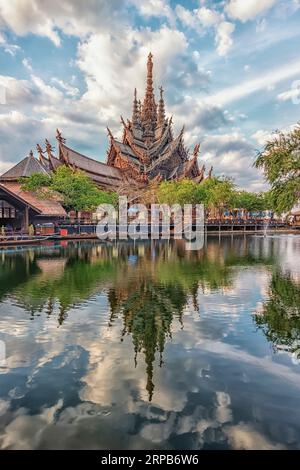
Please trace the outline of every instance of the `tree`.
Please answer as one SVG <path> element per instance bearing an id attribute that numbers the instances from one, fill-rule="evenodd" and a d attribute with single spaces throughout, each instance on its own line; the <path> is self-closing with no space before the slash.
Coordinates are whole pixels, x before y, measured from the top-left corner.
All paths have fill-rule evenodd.
<path id="1" fill-rule="evenodd" d="M 250 212 L 257 211 L 272 210 L 272 205 L 270 201 L 270 197 L 268 193 L 254 193 L 242 190 L 243 191 L 236 191 L 234 198 L 234 204 L 236 208 L 244 209 Z"/>
<path id="2" fill-rule="evenodd" d="M 187 204 L 196 204 L 203 203 L 204 193 L 199 184 L 188 179 L 184 179 L 179 181 L 165 181 L 161 183 L 158 187 L 157 192 L 157 198 L 159 203 L 165 203 L 170 205 L 174 204 L 178 204 L 182 205 Z"/>
<path id="3" fill-rule="evenodd" d="M 38 174 L 34 174 L 22 182 L 22 190 L 32 191 L 38 194 L 41 198 L 60 199 L 62 203 L 67 210 L 84 211 L 90 211 L 94 210 L 101 204 L 107 204 L 117 205 L 117 195 L 114 193 L 110 193 L 99 189 L 85 173 L 79 170 L 74 170 L 62 165 L 50 176 Z"/>
<path id="4" fill-rule="evenodd" d="M 22 189 L 25 190 L 35 192 L 35 193 L 39 191 L 44 188 L 47 188 L 51 186 L 51 177 L 45 174 L 39 173 L 35 173 L 25 180 L 23 178 L 21 181 Z"/>
<path id="5" fill-rule="evenodd" d="M 234 204 L 235 186 L 232 180 L 228 178 L 218 178 L 214 177 L 206 180 L 202 184 L 202 190 L 204 193 L 204 198 L 203 203 L 210 209 L 211 213 L 220 217 L 222 213 L 225 208 L 232 208 Z"/>
<path id="6" fill-rule="evenodd" d="M 263 150 L 258 153 L 254 165 L 263 170 L 265 177 L 271 186 L 271 197 L 274 209 L 278 213 L 289 212 L 298 201 L 300 197 L 300 123 L 292 131 L 285 133 L 281 131 L 276 132 L 273 139 L 267 142 Z"/>
<path id="7" fill-rule="evenodd" d="M 220 216 L 223 209 L 232 206 L 234 195 L 234 184 L 232 180 L 227 178 L 217 178 L 216 177 L 207 179 L 200 184 L 188 179 L 177 181 L 165 181 L 160 184 L 157 190 L 157 198 L 159 203 L 165 203 L 171 205 L 176 203 L 181 205 L 188 204 L 202 204 L 211 211 L 216 213 L 215 215 Z"/>

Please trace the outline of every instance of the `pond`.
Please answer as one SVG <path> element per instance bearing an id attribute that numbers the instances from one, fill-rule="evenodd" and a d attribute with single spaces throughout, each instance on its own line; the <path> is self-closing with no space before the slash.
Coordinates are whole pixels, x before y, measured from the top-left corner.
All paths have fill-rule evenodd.
<path id="1" fill-rule="evenodd" d="M 5 250 L 0 251 L 0 345 L 4 357 L 0 365 L 0 449 L 300 449 L 300 237 L 295 235 L 267 236 L 236 235 L 219 237 L 209 236 L 201 251 L 186 251 L 183 241 L 156 241 L 128 243 L 73 242 Z"/>

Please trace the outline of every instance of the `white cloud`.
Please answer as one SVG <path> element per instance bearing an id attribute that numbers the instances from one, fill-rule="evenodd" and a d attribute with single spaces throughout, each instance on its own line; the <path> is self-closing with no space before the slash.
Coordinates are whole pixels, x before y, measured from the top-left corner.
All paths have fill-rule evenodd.
<path id="1" fill-rule="evenodd" d="M 201 147 L 202 151 L 201 155 L 203 160 L 207 167 L 214 166 L 215 170 L 218 175 L 222 174 L 229 177 L 233 177 L 237 185 L 242 188 L 255 191 L 263 190 L 265 186 L 260 172 L 252 167 L 255 155 L 255 149 L 246 139 L 244 135 L 238 132 L 210 135 L 205 137 Z"/>
<path id="2" fill-rule="evenodd" d="M 262 75 L 258 78 L 246 81 L 240 84 L 229 87 L 222 90 L 209 97 L 209 101 L 221 105 L 223 105 L 245 97 L 255 92 L 265 89 L 300 73 L 300 61 L 297 62 L 291 63 L 281 64 L 279 68 L 273 70 Z"/>
<path id="3" fill-rule="evenodd" d="M 30 61 L 30 59 L 26 58 L 25 57 L 22 61 L 23 66 L 29 71 L 32 72 L 32 67 Z"/>
<path id="4" fill-rule="evenodd" d="M 0 48 L 4 49 L 4 51 L 12 56 L 15 56 L 17 52 L 21 49 L 18 45 L 8 43 L 4 35 L 0 32 Z M 1 23 L 0 21 L 0 25 L 1 27 Z"/>
<path id="5" fill-rule="evenodd" d="M 32 84 L 27 80 L 19 80 L 13 77 L 0 75 L 0 86 L 6 90 L 6 106 L 10 107 L 13 106 L 19 110 L 22 105 L 32 103 L 33 104 L 37 93 L 35 93 Z"/>
<path id="6" fill-rule="evenodd" d="M 253 139 L 262 146 L 263 146 L 269 141 L 275 138 L 278 133 L 275 129 L 274 131 L 268 130 L 263 130 L 259 129 L 255 133 L 251 135 L 252 140 Z M 293 125 L 288 126 L 281 129 L 281 131 L 285 133 L 290 132 L 295 128 L 297 124 L 293 124 Z"/>
<path id="7" fill-rule="evenodd" d="M 175 9 L 177 16 L 180 20 L 184 26 L 189 27 L 187 28 L 197 29 L 200 27 L 199 20 L 198 22 L 195 14 L 194 11 L 192 11 L 183 7 L 182 5 L 178 4 Z"/>
<path id="8" fill-rule="evenodd" d="M 199 140 L 199 135 L 202 135 L 204 131 L 219 129 L 229 124 L 230 118 L 223 109 L 210 103 L 195 99 L 193 96 L 184 96 L 183 100 L 168 107 L 168 111 L 172 113 L 176 118 L 175 124 L 178 130 L 184 125 L 186 125 L 189 132 L 193 131 L 194 134 L 198 134 L 197 141 Z M 191 109 L 193 109 L 193 113 L 191 113 Z M 197 143 L 195 142 L 193 138 L 193 143 Z"/>
<path id="9" fill-rule="evenodd" d="M 47 37 L 57 46 L 61 45 L 61 40 L 58 29 L 62 31 L 66 34 L 77 36 L 84 36 L 92 32 L 113 28 L 114 22 L 118 16 L 124 14 L 121 12 L 124 2 L 121 0 L 111 0 L 108 2 L 105 0 L 76 0 L 76 2 L 69 0 L 53 0 L 49 1 L 31 0 L 0 0 L 0 26 L 10 28 L 16 35 L 23 36 L 32 33 L 43 37 Z"/>
<path id="10" fill-rule="evenodd" d="M 96 33 L 105 30 L 111 30 L 116 21 L 127 18 L 127 7 L 134 5 L 142 16 L 161 16 L 171 19 L 173 15 L 172 9 L 169 4 L 168 0 L 149 0 L 145 3 L 138 0 L 75 0 L 52 0 L 51 2 L 43 0 L 12 0 L 8 2 L 5 0 L 0 0 L 0 26 L 10 28 L 17 34 L 21 36 L 31 33 L 47 37 L 53 41 L 58 46 L 61 40 L 58 29 L 65 33 L 77 36 L 85 36 L 92 32 Z"/>
<path id="11" fill-rule="evenodd" d="M 123 114 L 125 119 L 131 115 L 132 101 L 134 86 L 138 88 L 139 97 L 143 100 L 146 81 L 146 60 L 150 49 L 154 55 L 155 90 L 170 77 L 181 83 L 182 79 L 189 82 L 191 74 L 187 67 L 191 64 L 191 60 L 187 55 L 187 42 L 183 33 L 163 25 L 160 30 L 153 31 L 149 29 L 137 30 L 128 27 L 125 35 L 123 31 L 113 36 L 107 32 L 92 34 L 86 40 L 81 42 L 78 48 L 77 65 L 82 72 L 86 82 L 86 90 L 81 97 L 79 91 L 71 82 L 67 83 L 56 77 L 48 84 L 30 70 L 30 63 L 24 58 L 23 65 L 31 72 L 29 80 L 18 80 L 14 77 L 0 76 L 0 84 L 7 89 L 7 105 L 1 109 L 3 119 L 0 132 L 5 142 L 1 147 L 2 154 L 1 159 L 14 161 L 19 159 L 38 142 L 43 142 L 44 138 L 52 138 L 58 125 L 68 139 L 82 142 L 83 150 L 86 146 L 90 155 L 104 160 L 107 143 L 106 126 L 110 126 L 114 132 L 121 132 L 120 114 Z M 18 123 L 11 113 L 16 110 L 21 110 L 22 120 Z M 193 69 L 193 75 L 197 80 L 198 86 L 203 73 Z M 101 144 L 102 150 L 98 152 L 96 142 Z M 16 142 L 14 135 L 18 135 L 18 142 Z M 176 63 L 180 59 L 180 68 Z"/>
<path id="12" fill-rule="evenodd" d="M 259 15 L 265 12 L 273 6 L 274 6 L 277 0 L 230 0 L 229 4 L 227 5 L 225 9 L 228 14 L 234 18 L 245 22 L 253 19 Z"/>
<path id="13" fill-rule="evenodd" d="M 208 31 L 212 28 L 215 33 L 215 42 L 217 46 L 217 51 L 220 56 L 226 56 L 233 44 L 232 35 L 235 29 L 235 25 L 229 21 L 225 21 L 225 16 L 217 11 L 208 8 L 204 6 L 197 9 L 191 10 L 187 9 L 181 5 L 177 5 L 176 9 L 176 13 L 182 24 L 187 27 L 196 30 L 199 34 Z"/>
<path id="14" fill-rule="evenodd" d="M 267 141 L 271 140 L 274 136 L 272 132 L 264 130 L 258 130 L 251 136 L 260 146 L 264 146 L 267 142 Z"/>
<path id="15" fill-rule="evenodd" d="M 220 22 L 221 18 L 222 20 L 222 15 L 217 12 L 214 10 L 204 7 L 202 7 L 197 10 L 196 11 L 196 15 L 197 17 L 200 21 L 202 25 L 206 27 L 210 27 L 215 25 Z"/>
<path id="16" fill-rule="evenodd" d="M 137 0 L 129 0 L 129 3 L 133 4 L 138 10 L 141 15 L 147 17 L 160 17 L 167 18 L 173 25 L 175 17 L 172 9 L 169 4 L 169 0 L 149 0 L 145 1 Z"/>
<path id="17" fill-rule="evenodd" d="M 225 432 L 233 449 L 238 450 L 274 450 L 285 449 L 285 446 L 278 443 L 274 443 L 269 440 L 263 433 L 258 431 L 253 425 L 241 422 L 239 424 L 226 427 L 224 432 Z"/>
<path id="18" fill-rule="evenodd" d="M 277 97 L 278 101 L 285 102 L 287 101 L 298 100 L 300 99 L 300 90 L 297 88 L 291 88 L 291 89 L 281 93 L 277 95 Z"/>
<path id="19" fill-rule="evenodd" d="M 232 35 L 235 29 L 235 25 L 233 23 L 226 21 L 222 21 L 217 27 L 216 32 L 216 36 L 217 50 L 219 54 L 219 55 L 224 56 L 228 53 L 229 49 L 232 47 L 233 43 Z"/>
<path id="20" fill-rule="evenodd" d="M 9 44 L 7 42 L 4 46 L 4 51 L 14 57 L 19 50 L 22 49 L 17 45 L 13 44 Z"/>
<path id="21" fill-rule="evenodd" d="M 13 162 L 7 161 L 1 161 L 0 159 L 0 175 L 2 174 L 11 168 L 14 164 Z M 1 155 L 1 151 L 0 153 Z"/>
<path id="22" fill-rule="evenodd" d="M 93 35 L 79 46 L 77 65 L 86 77 L 87 90 L 82 100 L 101 107 L 101 112 L 109 125 L 118 123 L 120 112 L 130 117 L 132 104 L 133 88 L 137 87 L 139 96 L 142 100 L 145 87 L 146 59 L 150 49 L 154 56 L 154 66 L 155 86 L 156 90 L 161 83 L 162 78 L 169 70 L 173 70 L 172 62 L 177 57 L 186 53 L 188 44 L 183 33 L 164 26 L 159 30 L 153 32 L 149 29 L 139 30 L 128 28 L 121 34 L 113 37 L 108 33 L 101 33 Z M 103 53 L 98 55 L 100 49 Z"/>
<path id="23" fill-rule="evenodd" d="M 4 114 L 0 114 L 0 139 L 1 143 L 0 150 L 0 173 L 2 173 L 11 167 L 13 162 L 19 161 L 26 156 L 29 152 L 40 139 L 40 133 L 43 127 L 42 123 L 26 116 L 23 112 L 16 111 L 9 111 Z"/>
<path id="24" fill-rule="evenodd" d="M 219 13 L 214 10 L 204 7 L 198 8 L 199 9 L 190 10 L 186 8 L 179 4 L 175 9 L 177 16 L 184 25 L 188 27 L 199 31 L 200 32 L 202 28 L 209 28 L 214 26 L 221 22 L 223 18 L 223 15 Z"/>
<path id="25" fill-rule="evenodd" d="M 68 96 L 73 97 L 78 96 L 80 92 L 79 93 L 79 89 L 67 83 L 62 80 L 55 77 L 54 76 L 51 80 L 51 82 L 57 85 L 64 91 L 65 91 Z"/>

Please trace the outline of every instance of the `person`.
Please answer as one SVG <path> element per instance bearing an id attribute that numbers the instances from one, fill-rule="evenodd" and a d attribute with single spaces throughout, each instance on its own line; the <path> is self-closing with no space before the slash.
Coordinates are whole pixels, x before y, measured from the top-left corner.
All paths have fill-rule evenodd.
<path id="1" fill-rule="evenodd" d="M 5 237 L 5 229 L 4 225 L 2 225 L 1 230 L 1 236 Z"/>
<path id="2" fill-rule="evenodd" d="M 29 236 L 34 236 L 35 232 L 34 226 L 31 224 L 29 227 Z"/>

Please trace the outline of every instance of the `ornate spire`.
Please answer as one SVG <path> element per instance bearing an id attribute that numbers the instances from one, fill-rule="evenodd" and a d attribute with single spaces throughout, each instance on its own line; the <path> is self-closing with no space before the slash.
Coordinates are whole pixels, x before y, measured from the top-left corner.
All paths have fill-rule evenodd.
<path id="1" fill-rule="evenodd" d="M 153 89 L 153 67 L 152 56 L 151 51 L 148 56 L 147 69 L 147 84 L 145 96 L 143 105 L 142 110 L 142 123 L 145 129 L 145 135 L 149 137 L 153 135 L 157 120 L 157 107 L 155 101 Z"/>
<path id="2" fill-rule="evenodd" d="M 46 148 L 46 152 L 49 158 L 50 159 L 52 155 L 52 153 L 54 149 L 48 140 L 49 139 L 45 139 Z"/>
<path id="3" fill-rule="evenodd" d="M 66 140 L 62 135 L 62 134 L 59 130 L 58 128 L 57 131 L 56 138 L 60 144 L 65 143 L 66 141 Z"/>
<path id="4" fill-rule="evenodd" d="M 193 158 L 197 159 L 200 149 L 200 145 L 199 143 L 195 145 L 193 152 Z"/>
<path id="5" fill-rule="evenodd" d="M 132 119 L 132 123 L 133 127 L 139 127 L 140 123 L 140 115 L 139 104 L 137 98 L 137 91 L 135 87 L 134 93 L 133 108 Z"/>
<path id="6" fill-rule="evenodd" d="M 44 152 L 42 148 L 39 143 L 38 145 L 37 143 L 36 147 L 37 151 L 38 152 L 40 161 L 43 159 L 45 151 Z"/>
<path id="7" fill-rule="evenodd" d="M 109 136 L 111 140 L 115 140 L 114 139 L 113 135 L 111 131 L 107 126 L 107 131 Z"/>
<path id="8" fill-rule="evenodd" d="M 158 126 L 160 126 L 164 124 L 165 122 L 165 106 L 163 97 L 163 93 L 164 91 L 162 87 L 160 87 L 160 97 L 158 111 Z"/>

